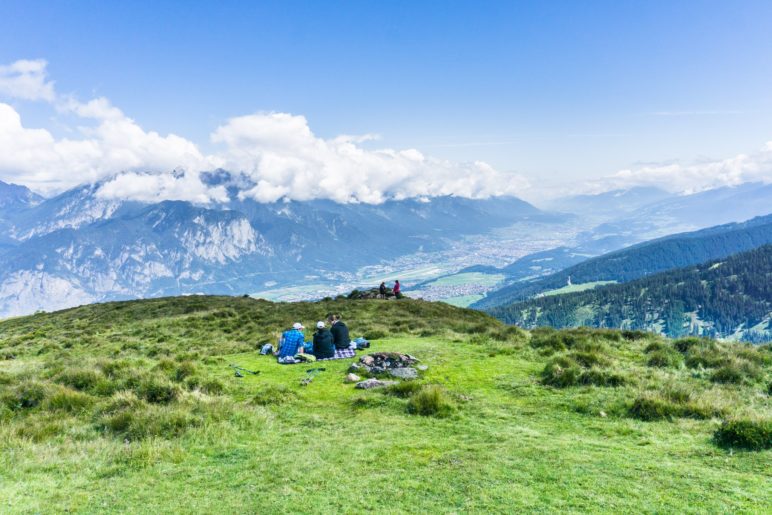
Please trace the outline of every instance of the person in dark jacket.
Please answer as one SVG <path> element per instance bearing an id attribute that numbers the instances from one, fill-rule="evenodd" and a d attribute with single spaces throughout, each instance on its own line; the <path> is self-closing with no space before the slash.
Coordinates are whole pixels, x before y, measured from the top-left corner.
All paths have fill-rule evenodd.
<path id="1" fill-rule="evenodd" d="M 335 351 L 334 340 L 331 331 L 326 328 L 324 321 L 319 321 L 317 324 L 317 330 L 313 336 L 313 354 L 318 359 L 333 358 Z"/>
<path id="2" fill-rule="evenodd" d="M 341 319 L 340 315 L 329 315 L 328 320 L 331 324 L 330 331 L 333 337 L 334 343 L 336 349 L 349 349 L 351 341 L 348 328 Z"/>
<path id="3" fill-rule="evenodd" d="M 381 298 L 385 298 L 387 293 L 387 288 L 385 282 L 381 282 L 379 288 L 379 293 L 381 297 Z"/>

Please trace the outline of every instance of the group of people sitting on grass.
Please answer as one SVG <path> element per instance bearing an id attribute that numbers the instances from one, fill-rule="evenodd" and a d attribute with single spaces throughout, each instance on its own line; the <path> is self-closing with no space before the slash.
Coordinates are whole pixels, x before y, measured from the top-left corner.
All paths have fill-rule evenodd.
<path id="1" fill-rule="evenodd" d="M 337 359 L 353 357 L 357 348 L 356 343 L 352 343 L 348 328 L 339 315 L 329 314 L 326 321 L 317 322 L 312 341 L 306 342 L 303 325 L 299 322 L 294 323 L 292 328 L 284 332 L 279 339 L 278 351 L 275 353 L 280 363 L 293 363 L 297 360 L 308 360 L 308 356 L 313 356 L 314 360 Z"/>

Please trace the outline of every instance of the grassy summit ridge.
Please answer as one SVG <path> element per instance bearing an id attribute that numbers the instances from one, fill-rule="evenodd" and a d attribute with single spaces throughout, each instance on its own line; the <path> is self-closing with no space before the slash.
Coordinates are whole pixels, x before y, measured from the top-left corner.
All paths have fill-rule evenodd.
<path id="1" fill-rule="evenodd" d="M 0 322 L 0 497 L 4 511 L 161 512 L 221 511 L 289 512 L 586 510 L 601 511 L 765 511 L 769 506 L 772 355 L 768 346 L 754 347 L 690 338 L 673 341 L 636 331 L 516 329 L 475 311 L 422 301 L 336 301 L 284 304 L 230 297 L 182 297 L 95 305 Z M 307 388 L 299 385 L 309 366 L 280 366 L 255 350 L 297 319 L 309 325 L 329 312 L 342 312 L 354 335 L 366 334 L 374 342 L 371 350 L 413 353 L 429 368 L 414 385 L 404 383 L 387 391 L 359 392 L 342 381 L 351 360 L 331 361 Z M 236 364 L 261 373 L 236 379 L 228 365 Z"/>

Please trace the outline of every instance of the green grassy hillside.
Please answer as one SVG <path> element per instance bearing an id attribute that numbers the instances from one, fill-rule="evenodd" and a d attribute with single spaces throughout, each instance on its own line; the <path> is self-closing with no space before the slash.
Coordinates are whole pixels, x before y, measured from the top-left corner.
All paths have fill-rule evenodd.
<path id="1" fill-rule="evenodd" d="M 0 511 L 5 512 L 257 512 L 471 512 L 564 511 L 765 512 L 772 506 L 770 461 L 772 457 L 772 353 L 768 346 L 754 347 L 691 338 L 672 341 L 640 332 L 538 329 L 530 333 L 504 325 L 482 313 L 424 301 L 336 301 L 279 305 L 247 298 L 185 297 L 96 305 L 0 322 Z M 298 318 L 308 326 L 329 312 L 342 312 L 354 335 L 364 334 L 374 342 L 371 350 L 413 353 L 428 368 L 419 380 L 382 391 L 359 391 L 342 381 L 352 360 L 330 361 L 309 386 L 299 386 L 310 365 L 280 366 L 255 350 Z M 231 363 L 260 373 L 235 378 Z"/>

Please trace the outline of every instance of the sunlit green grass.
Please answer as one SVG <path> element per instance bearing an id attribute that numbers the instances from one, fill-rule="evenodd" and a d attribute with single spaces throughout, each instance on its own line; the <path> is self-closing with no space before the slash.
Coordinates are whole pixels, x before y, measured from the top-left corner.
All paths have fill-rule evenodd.
<path id="1" fill-rule="evenodd" d="M 94 413 L 109 399 L 92 390 L 95 405 L 80 412 L 48 412 L 44 406 L 3 414 L 0 430 L 0 512 L 178 513 L 183 512 L 516 512 L 520 511 L 687 512 L 768 512 L 772 498 L 770 490 L 772 451 L 741 451 L 719 448 L 712 439 L 721 417 L 640 421 L 626 411 L 641 392 L 659 393 L 671 383 L 687 385 L 697 395 L 729 410 L 769 416 L 767 350 L 700 350 L 685 354 L 684 361 L 718 359 L 719 354 L 758 363 L 765 377 L 731 385 L 711 381 L 712 369 L 692 368 L 682 362 L 669 369 L 647 364 L 652 353 L 676 352 L 667 341 L 646 335 L 609 332 L 524 333 L 507 329 L 483 315 L 438 303 L 357 301 L 320 304 L 272 304 L 245 299 L 193 298 L 98 306 L 0 323 L 0 354 L 16 356 L 0 363 L 0 388 L 11 388 L 21 377 L 54 385 L 53 370 L 89 367 L 99 358 L 103 366 L 126 359 L 137 372 L 176 375 L 181 363 L 194 363 L 190 371 L 197 378 L 222 382 L 223 394 L 208 395 L 179 381 L 180 395 L 167 409 L 206 414 L 205 422 L 190 426 L 178 435 L 128 439 L 98 429 Z M 360 392 L 342 381 L 352 360 L 329 361 L 314 365 L 278 366 L 272 358 L 256 354 L 257 345 L 296 318 L 305 322 L 328 310 L 344 312 L 355 334 L 373 333 L 373 350 L 411 353 L 429 367 L 419 383 L 442 387 L 454 409 L 446 419 L 409 414 L 406 399 L 374 391 Z M 541 373 L 549 359 L 563 354 L 598 360 L 627 379 L 625 386 L 552 388 L 542 384 Z M 307 387 L 299 386 L 308 368 L 325 367 Z M 260 374 L 234 377 L 232 363 Z M 24 424 L 37 426 L 38 436 L 24 436 Z"/>

